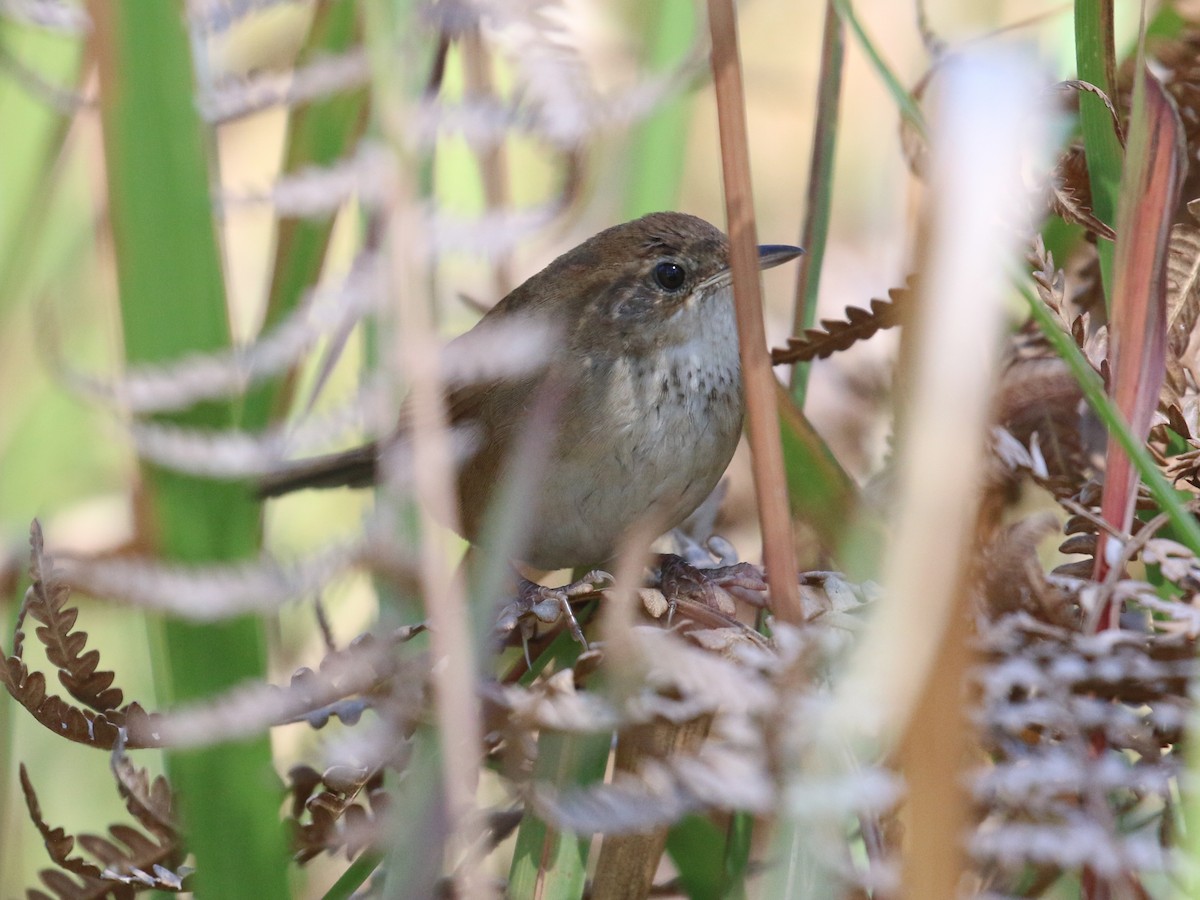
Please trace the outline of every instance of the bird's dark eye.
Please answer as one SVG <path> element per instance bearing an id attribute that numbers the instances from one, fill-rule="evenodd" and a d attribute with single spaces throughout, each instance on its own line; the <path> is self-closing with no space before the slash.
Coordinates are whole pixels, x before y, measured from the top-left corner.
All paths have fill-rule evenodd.
<path id="1" fill-rule="evenodd" d="M 686 279 L 686 273 L 683 267 L 676 263 L 670 262 L 659 262 L 654 271 L 654 276 L 657 283 L 664 289 L 668 291 L 676 291 L 682 287 Z"/>

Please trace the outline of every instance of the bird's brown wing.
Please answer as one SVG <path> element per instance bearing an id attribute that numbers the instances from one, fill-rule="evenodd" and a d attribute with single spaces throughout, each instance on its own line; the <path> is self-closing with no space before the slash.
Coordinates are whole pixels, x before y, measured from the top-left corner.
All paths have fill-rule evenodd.
<path id="1" fill-rule="evenodd" d="M 478 434 L 469 435 L 471 446 L 462 466 L 479 468 L 482 460 L 504 457 L 503 446 L 507 444 L 510 423 L 519 420 L 540 375 L 500 381 L 492 380 L 466 384 L 452 390 L 447 397 L 447 413 L 450 426 L 479 426 Z M 258 482 L 258 496 L 267 498 L 309 488 L 366 487 L 377 482 L 379 454 L 383 448 L 405 440 L 410 428 L 408 406 L 406 401 L 400 409 L 397 427 L 391 436 L 345 451 L 292 462 Z M 529 306 L 525 284 L 511 293 L 480 320 L 472 330 L 476 339 L 487 332 L 489 325 L 499 321 L 511 321 L 512 316 L 521 314 Z M 495 475 L 494 466 L 485 466 L 475 474 L 490 481 Z M 500 453 L 483 451 L 498 448 Z"/>
<path id="2" fill-rule="evenodd" d="M 477 434 L 467 434 L 469 448 L 465 465 L 478 466 L 480 457 L 504 457 L 502 444 L 508 441 L 507 410 L 518 418 L 537 379 L 523 379 L 512 383 L 474 383 L 456 388 L 447 398 L 447 413 L 450 426 L 477 426 Z M 346 451 L 288 462 L 278 471 L 262 478 L 258 484 L 257 493 L 260 498 L 274 497 L 300 490 L 344 487 L 361 488 L 377 483 L 381 441 L 372 441 Z M 397 429 L 386 442 L 404 441 L 410 429 L 408 407 L 406 402 L 401 409 Z M 489 411 L 499 411 L 499 416 L 489 415 Z"/>

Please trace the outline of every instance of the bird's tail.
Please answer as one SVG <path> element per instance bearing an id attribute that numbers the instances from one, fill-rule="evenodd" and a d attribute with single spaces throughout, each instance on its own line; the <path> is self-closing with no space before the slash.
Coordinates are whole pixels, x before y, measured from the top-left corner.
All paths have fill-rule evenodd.
<path id="1" fill-rule="evenodd" d="M 282 469 L 263 478 L 258 484 L 257 493 L 260 498 L 269 498 L 308 488 L 365 487 L 375 482 L 378 464 L 379 447 L 374 441 L 363 446 L 339 453 L 299 460 L 286 464 Z"/>

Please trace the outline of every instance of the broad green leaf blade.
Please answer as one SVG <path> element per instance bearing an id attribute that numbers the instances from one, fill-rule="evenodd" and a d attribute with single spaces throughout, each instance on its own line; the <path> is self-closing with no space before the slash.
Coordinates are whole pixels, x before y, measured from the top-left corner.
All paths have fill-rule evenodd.
<path id="1" fill-rule="evenodd" d="M 710 820 L 698 815 L 688 815 L 670 830 L 667 839 L 666 850 L 679 872 L 679 877 L 688 897 L 694 900 L 719 900 L 723 895 L 725 855 L 725 837 Z"/>
<path id="2" fill-rule="evenodd" d="M 789 503 L 792 515 L 807 523 L 814 529 L 826 548 L 835 549 L 839 547 L 859 507 L 857 487 L 804 415 L 799 411 L 782 385 L 777 385 L 777 407 L 779 412 Z"/>
<path id="3" fill-rule="evenodd" d="M 590 837 L 556 832 L 532 812 L 527 811 L 519 827 L 509 877 L 508 897 L 540 897 L 546 900 L 578 900 L 584 892 Z M 612 736 L 606 733 L 587 735 L 566 734 L 543 731 L 538 740 L 538 755 L 534 775 L 535 781 L 549 782 L 560 790 L 570 785 L 590 784 L 603 779 L 609 755 Z"/>
<path id="4" fill-rule="evenodd" d="M 164 362 L 191 352 L 216 350 L 230 344 L 224 286 L 212 212 L 205 134 L 196 112 L 189 43 L 179 4 L 150 0 L 108 4 L 97 1 L 89 4 L 95 27 L 109 202 L 117 265 L 126 356 L 131 363 Z M 182 813 L 189 844 L 196 856 L 198 887 L 204 897 L 288 897 L 286 843 L 278 815 L 281 787 L 273 769 L 269 739 L 168 755 L 170 773 L 182 795 Z M 259 505 L 240 484 L 216 483 L 144 465 L 138 515 L 140 544 L 167 559 L 183 562 L 240 559 L 256 553 L 260 538 Z M 157 670 L 167 695 L 176 701 L 204 698 L 266 673 L 263 624 L 249 618 L 207 627 L 167 621 Z M 173 418 L 177 424 L 219 428 L 233 425 L 231 403 L 208 403 Z"/>

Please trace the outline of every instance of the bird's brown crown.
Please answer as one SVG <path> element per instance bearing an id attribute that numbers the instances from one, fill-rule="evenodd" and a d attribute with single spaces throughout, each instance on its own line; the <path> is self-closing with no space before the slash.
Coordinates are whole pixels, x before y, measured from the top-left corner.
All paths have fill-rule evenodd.
<path id="1" fill-rule="evenodd" d="M 728 245 L 725 235 L 711 224 L 695 216 L 673 212 L 659 212 L 603 230 L 558 258 L 511 293 L 502 303 L 507 311 L 538 311 L 542 308 L 564 304 L 595 305 L 602 296 L 616 297 L 633 292 L 670 297 L 684 296 L 699 283 L 728 267 Z M 678 266 L 681 272 L 659 270 L 659 265 Z"/>
<path id="2" fill-rule="evenodd" d="M 561 256 L 508 295 L 495 310 L 499 314 L 568 314 L 568 332 L 589 332 L 594 343 L 597 331 L 613 334 L 614 339 L 631 340 L 684 304 L 698 287 L 728 268 L 728 242 L 722 231 L 700 218 L 677 212 L 658 212 L 606 229 Z"/>

